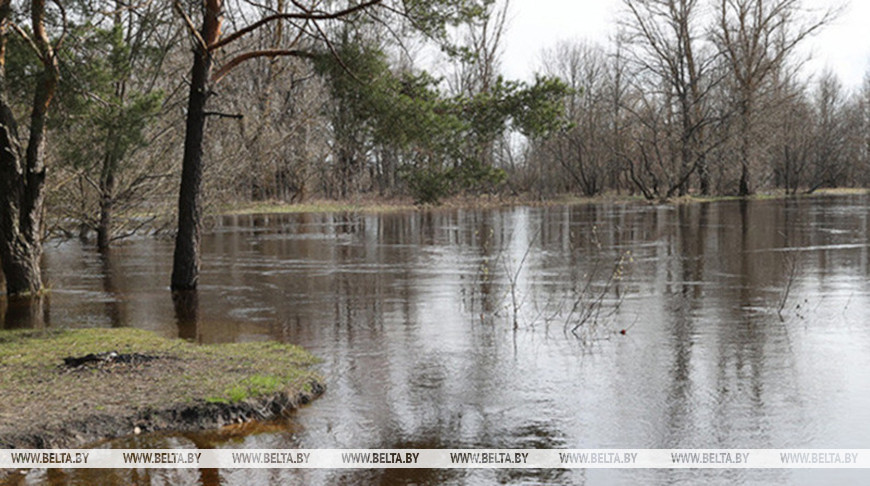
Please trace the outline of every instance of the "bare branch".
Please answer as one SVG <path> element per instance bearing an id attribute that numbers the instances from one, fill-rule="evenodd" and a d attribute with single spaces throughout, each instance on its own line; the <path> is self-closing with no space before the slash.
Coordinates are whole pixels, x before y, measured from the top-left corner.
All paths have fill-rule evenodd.
<path id="1" fill-rule="evenodd" d="M 39 48 L 32 38 L 20 27 L 15 23 L 10 20 L 9 24 L 16 33 L 32 48 L 34 52 L 37 56 L 41 56 L 41 52 Z"/>
<path id="2" fill-rule="evenodd" d="M 196 40 L 199 44 L 203 51 L 207 51 L 208 47 L 206 42 L 203 38 L 200 33 L 196 28 L 193 22 L 184 10 L 180 4 L 181 3 L 177 0 L 173 4 L 175 10 L 183 19 L 191 34 Z"/>
<path id="3" fill-rule="evenodd" d="M 62 30 L 61 34 L 58 39 L 55 43 L 53 48 L 55 52 L 61 47 L 66 37 L 67 33 L 67 14 L 65 9 L 62 4 L 59 0 L 53 0 L 53 3 L 57 6 L 61 13 L 62 25 Z"/>
<path id="4" fill-rule="evenodd" d="M 336 60 L 344 72 L 350 76 L 353 80 L 361 84 L 363 84 L 361 80 L 356 76 L 343 60 L 333 45 L 324 31 L 320 27 L 318 23 L 315 20 L 313 23 L 315 27 L 322 37 L 334 59 Z"/>
<path id="5" fill-rule="evenodd" d="M 252 59 L 266 57 L 272 58 L 279 57 L 290 57 L 313 58 L 313 54 L 307 51 L 299 50 L 266 49 L 266 50 L 249 51 L 239 55 L 232 59 L 215 72 L 212 77 L 211 81 L 216 84 L 228 74 L 233 69 L 245 61 Z"/>
<path id="6" fill-rule="evenodd" d="M 240 120 L 244 118 L 244 115 L 240 114 L 230 114 L 219 112 L 213 112 L 207 111 L 203 113 L 206 116 L 215 116 L 221 118 L 225 118 L 236 119 Z"/>
<path id="7" fill-rule="evenodd" d="M 348 16 L 352 14 L 382 3 L 385 0 L 370 0 L 357 5 L 333 13 L 325 12 L 321 13 L 305 10 L 301 13 L 287 13 L 271 15 L 237 31 L 210 45 L 208 49 L 212 51 L 220 48 L 252 32 L 269 23 L 279 20 L 333 20 Z M 293 3 L 298 6 L 298 2 Z"/>

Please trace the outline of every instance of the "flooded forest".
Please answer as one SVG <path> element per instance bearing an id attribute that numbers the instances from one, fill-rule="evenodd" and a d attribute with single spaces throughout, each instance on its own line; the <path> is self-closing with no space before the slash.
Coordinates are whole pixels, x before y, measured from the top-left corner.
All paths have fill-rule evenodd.
<path id="1" fill-rule="evenodd" d="M 503 53 L 516 0 L 370 0 L 366 1 L 194 0 L 127 2 L 119 0 L 0 0 L 0 371 L 7 338 L 23 331 L 136 328 L 197 344 L 271 342 L 298 345 L 317 357 L 326 393 L 291 414 L 232 432 L 154 432 L 113 438 L 94 447 L 141 449 L 214 448 L 280 449 L 867 448 L 870 395 L 864 385 L 870 362 L 870 155 L 870 74 L 860 86 L 848 86 L 831 70 L 808 70 L 806 44 L 842 16 L 843 8 L 813 9 L 800 0 L 620 0 L 616 34 L 606 40 L 566 40 L 540 47 L 539 61 L 524 80 L 505 77 Z M 773 470 L 268 470 L 34 470 L 9 478 L 10 484 L 695 484 L 817 484 L 823 480 L 860 481 L 853 471 Z"/>

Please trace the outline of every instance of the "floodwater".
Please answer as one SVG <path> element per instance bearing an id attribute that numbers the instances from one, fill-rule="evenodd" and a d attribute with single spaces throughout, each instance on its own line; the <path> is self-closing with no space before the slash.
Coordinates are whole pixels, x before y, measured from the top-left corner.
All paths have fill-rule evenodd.
<path id="1" fill-rule="evenodd" d="M 870 197 L 847 196 L 781 201 L 732 201 L 687 205 L 597 204 L 566 207 L 365 214 L 317 214 L 221 217 L 203 240 L 203 271 L 197 296 L 173 302 L 168 287 L 173 242 L 150 238 L 127 241 L 103 259 L 90 247 L 73 240 L 48 244 L 44 267 L 53 291 L 41 308 L 6 308 L 3 327 L 137 327 L 202 343 L 273 340 L 300 344 L 321 358 L 328 389 L 323 397 L 286 420 L 253 430 L 191 435 L 156 435 L 113 442 L 114 447 L 372 448 L 867 448 L 870 442 Z M 808 484 L 867 483 L 868 471 L 730 470 L 310 470 L 209 470 L 71 471 L 34 471 L 17 480 L 24 484 L 327 484 Z"/>

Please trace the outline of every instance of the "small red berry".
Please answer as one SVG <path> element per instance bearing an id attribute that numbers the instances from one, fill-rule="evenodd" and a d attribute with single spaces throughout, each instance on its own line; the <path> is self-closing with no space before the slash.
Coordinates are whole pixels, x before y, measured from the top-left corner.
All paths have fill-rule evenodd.
<path id="1" fill-rule="evenodd" d="M 626 329 L 623 329 L 618 332 L 622 335 L 626 335 L 627 332 Z"/>

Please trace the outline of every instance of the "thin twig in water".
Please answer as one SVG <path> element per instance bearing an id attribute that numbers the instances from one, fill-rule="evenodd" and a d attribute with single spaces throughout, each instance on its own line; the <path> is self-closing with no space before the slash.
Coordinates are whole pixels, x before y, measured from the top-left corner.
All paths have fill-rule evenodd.
<path id="1" fill-rule="evenodd" d="M 517 286 L 518 280 L 533 246 L 540 232 L 536 232 L 533 238 L 528 244 L 522 257 L 515 271 L 510 270 L 506 257 L 502 260 L 506 275 L 509 281 L 509 289 L 511 297 L 512 312 L 513 330 L 517 330 L 519 327 L 518 317 L 519 309 L 522 305 L 517 294 Z"/>
<path id="2" fill-rule="evenodd" d="M 787 282 L 781 297 L 777 313 L 780 320 L 784 323 L 783 311 L 787 301 L 796 276 L 797 266 L 797 262 L 795 256 L 789 253 L 786 257 L 786 261 L 789 267 L 789 274 Z"/>

